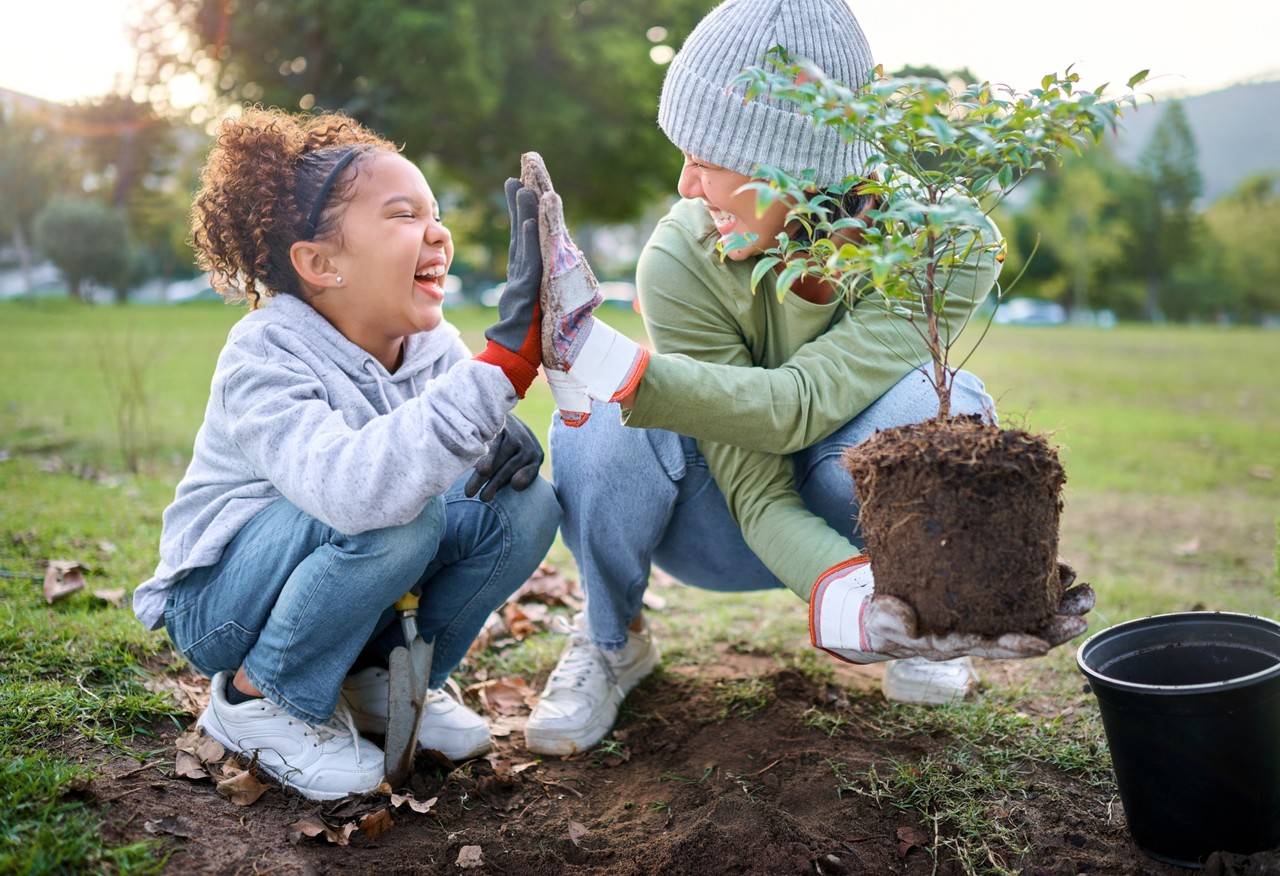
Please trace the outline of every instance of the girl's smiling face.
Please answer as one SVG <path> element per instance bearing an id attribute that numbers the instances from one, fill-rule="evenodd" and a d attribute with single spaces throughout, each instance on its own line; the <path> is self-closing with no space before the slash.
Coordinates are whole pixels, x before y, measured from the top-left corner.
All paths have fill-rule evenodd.
<path id="1" fill-rule="evenodd" d="M 310 244 L 322 258 L 314 261 L 303 257 L 302 266 L 313 265 L 319 269 L 311 274 L 300 268 L 303 279 L 318 290 L 309 297 L 310 303 L 349 339 L 389 364 L 384 352 L 393 348 L 398 357 L 400 339 L 409 334 L 431 330 L 441 323 L 445 276 L 453 257 L 453 238 L 441 219 L 438 204 L 421 171 L 402 156 L 386 151 L 373 153 L 358 162 L 353 199 L 342 205 L 338 233 L 333 240 Z"/>
<path id="2" fill-rule="evenodd" d="M 756 240 L 748 246 L 726 251 L 727 258 L 737 261 L 751 257 L 772 246 L 778 233 L 784 229 L 788 206 L 780 201 L 774 203 L 759 217 L 756 211 L 756 193 L 752 190 L 740 191 L 741 187 L 752 180 L 750 176 L 704 162 L 686 153 L 677 188 L 682 197 L 701 200 L 707 206 L 721 241 L 735 234 L 756 234 Z"/>

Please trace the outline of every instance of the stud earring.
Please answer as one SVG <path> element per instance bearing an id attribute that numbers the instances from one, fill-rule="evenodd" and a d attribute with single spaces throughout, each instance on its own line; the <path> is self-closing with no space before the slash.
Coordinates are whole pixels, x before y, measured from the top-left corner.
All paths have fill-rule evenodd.
<path id="1" fill-rule="evenodd" d="M 339 286 L 343 285 L 344 281 L 341 275 L 337 275 L 336 278 L 336 282 Z"/>

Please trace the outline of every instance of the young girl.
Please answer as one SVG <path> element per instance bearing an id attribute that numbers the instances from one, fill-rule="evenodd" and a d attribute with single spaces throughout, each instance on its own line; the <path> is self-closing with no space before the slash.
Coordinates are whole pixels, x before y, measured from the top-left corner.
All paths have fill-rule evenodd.
<path id="1" fill-rule="evenodd" d="M 486 350 L 473 358 L 440 310 L 454 245 L 423 174 L 390 143 L 343 116 L 297 116 L 255 108 L 222 126 L 207 161 L 193 208 L 193 237 L 199 260 L 227 300 L 247 299 L 252 310 L 233 327 L 219 358 L 191 462 L 163 519 L 159 566 L 134 595 L 134 611 L 150 629 L 163 625 L 188 662 L 213 679 L 210 702 L 198 725 L 230 749 L 257 756 L 261 768 L 310 799 L 332 799 L 370 790 L 383 779 L 383 753 L 358 733 L 386 731 L 388 689 L 385 657 L 400 636 L 390 607 L 411 588 L 421 593 L 420 629 L 437 643 L 419 744 L 460 760 L 489 747 L 486 722 L 440 690 L 487 618 L 536 568 L 553 539 L 561 515 L 553 489 L 536 475 L 542 457 L 536 438 L 509 413 L 536 375 L 539 358 L 537 295 L 541 272 L 535 198 L 512 180 L 506 185 L 513 229 L 508 281 Z"/>

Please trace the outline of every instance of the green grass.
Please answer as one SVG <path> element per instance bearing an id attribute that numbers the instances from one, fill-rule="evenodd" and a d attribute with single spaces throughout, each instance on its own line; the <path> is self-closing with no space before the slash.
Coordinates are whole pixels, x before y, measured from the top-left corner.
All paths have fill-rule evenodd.
<path id="1" fill-rule="evenodd" d="M 944 707 L 892 706 L 879 710 L 871 725 L 884 737 L 930 736 L 947 739 L 943 749 L 912 760 L 889 758 L 853 775 L 844 764 L 830 760 L 837 795 L 859 794 L 882 806 L 913 814 L 925 825 L 933 825 L 936 839 L 927 849 L 935 856 L 947 849 L 966 872 L 1018 873 L 1018 857 L 1030 850 L 1030 841 L 1016 819 L 1017 802 L 1035 794 L 1062 795 L 1055 785 L 1036 781 L 1036 768 L 1057 770 L 1089 786 L 1113 792 L 1112 774 L 1100 722 L 1090 710 L 1082 720 L 1037 719 L 1018 711 L 1019 700 L 1007 695 L 990 695 L 981 700 Z M 812 723 L 830 727 L 832 715 Z"/>
<path id="2" fill-rule="evenodd" d="M 161 517 L 186 463 L 202 415 L 218 350 L 240 311 L 212 303 L 175 307 L 83 307 L 56 300 L 0 306 L 0 452 L 0 670 L 0 873 L 146 869 L 158 866 L 151 846 L 110 847 L 96 827 L 103 814 L 74 794 L 86 746 L 144 755 L 155 746 L 150 734 L 174 713 L 167 701 L 142 687 L 143 669 L 172 659 L 163 634 L 144 631 L 129 612 L 80 593 L 52 607 L 44 604 L 37 579 L 49 558 L 77 559 L 89 567 L 89 588 L 135 587 L 155 565 Z M 1144 614 L 1202 606 L 1275 615 L 1280 454 L 1280 335 L 1255 330 L 1210 328 L 996 329 L 971 364 L 996 398 L 1004 419 L 1053 432 L 1062 444 L 1069 477 L 1062 551 L 1100 592 L 1094 627 Z M 997 834 L 1007 845 L 985 849 L 976 838 L 994 817 L 991 800 L 1018 793 L 1029 762 L 1047 763 L 1089 782 L 1100 779 L 1096 724 L 1019 718 L 1016 703 L 1028 692 L 996 690 L 959 709 L 810 710 L 803 720 L 826 734 L 841 734 L 855 721 L 889 735 L 944 733 L 953 741 L 927 761 L 878 763 L 875 775 L 846 775 L 841 780 L 940 824 L 940 842 L 981 870 L 985 855 L 1016 852 L 1017 835 Z M 661 590 L 669 608 L 653 614 L 668 666 L 712 667 L 724 654 L 765 656 L 821 684 L 836 681 L 831 662 L 807 646 L 804 613 L 788 591 L 727 595 L 676 587 Z M 564 639 L 542 632 L 509 649 L 486 652 L 474 664 L 494 675 L 534 676 L 552 666 Z M 131 434 L 142 462 L 136 474 L 125 470 L 115 393 L 131 363 L 142 366 L 137 426 Z M 767 679 L 720 678 L 716 690 L 725 714 L 753 716 L 773 697 Z M 1072 702 L 1080 692 L 1069 652 L 1032 664 L 1035 688 Z M 538 381 L 517 412 L 545 436 L 553 405 L 545 383 Z M 465 308 L 450 314 L 474 349 L 493 312 Z M 634 313 L 610 309 L 607 319 L 633 335 L 642 331 Z M 550 560 L 566 565 L 569 554 L 558 544 Z"/>
<path id="3" fill-rule="evenodd" d="M 716 690 L 716 699 L 720 706 L 719 721 L 729 717 L 751 718 L 767 707 L 774 697 L 773 687 L 767 680 L 754 676 L 745 678 L 724 680 L 718 683 Z"/>

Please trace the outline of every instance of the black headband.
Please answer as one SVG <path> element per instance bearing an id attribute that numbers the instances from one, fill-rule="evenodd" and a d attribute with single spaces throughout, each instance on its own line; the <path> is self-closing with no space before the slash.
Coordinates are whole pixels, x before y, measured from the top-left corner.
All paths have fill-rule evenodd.
<path id="1" fill-rule="evenodd" d="M 357 150 L 350 148 L 335 164 L 322 184 L 307 221 L 305 240 L 312 240 L 316 234 L 318 220 L 326 203 L 334 183 L 339 174 L 353 161 L 357 154 Z"/>

